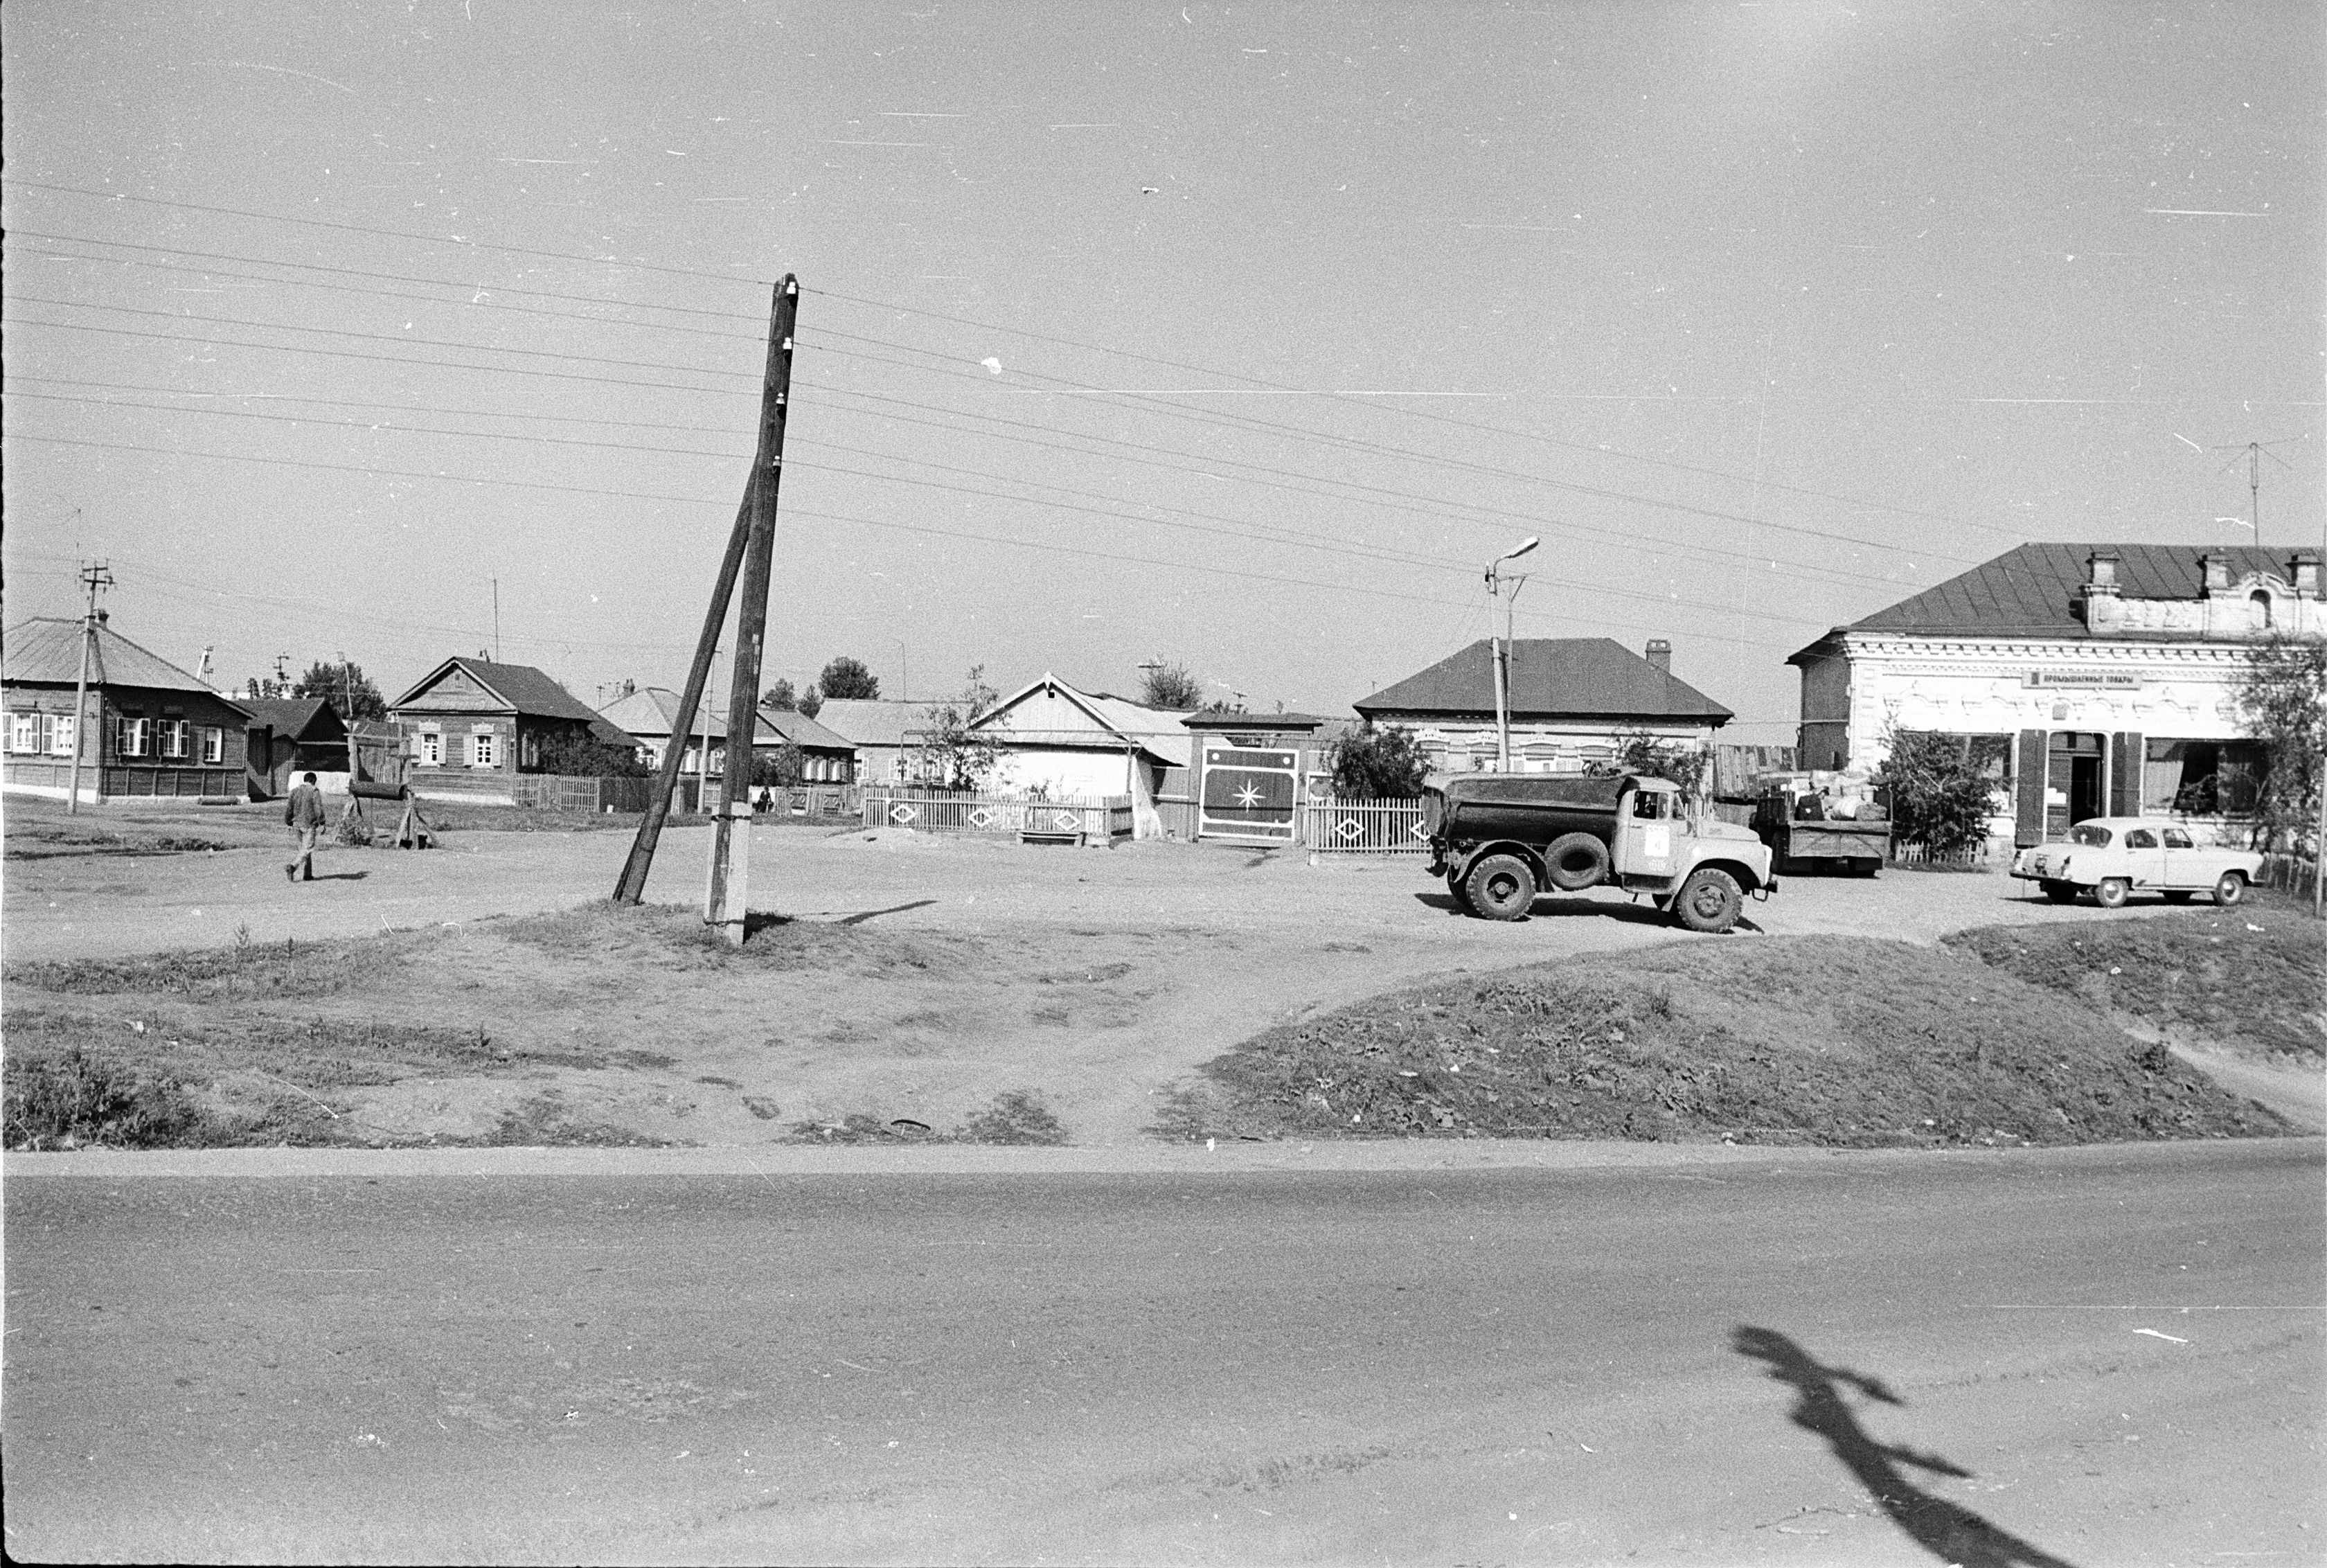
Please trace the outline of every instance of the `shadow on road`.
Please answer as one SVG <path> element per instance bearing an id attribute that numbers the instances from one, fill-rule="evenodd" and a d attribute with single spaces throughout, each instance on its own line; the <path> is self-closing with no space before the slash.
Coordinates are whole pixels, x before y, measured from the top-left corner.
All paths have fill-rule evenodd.
<path id="1" fill-rule="evenodd" d="M 1648 904 L 1620 904 L 1587 899 L 1552 897 L 1538 897 L 1526 919 L 1603 918 L 1629 923 L 1663 925 L 1670 923 L 1664 912 Z M 1468 913 L 1450 893 L 1418 891 L 1413 895 L 1416 901 L 1432 909 L 1457 916 Z"/>
<path id="2" fill-rule="evenodd" d="M 1902 1408 L 1905 1402 L 1877 1380 L 1844 1367 L 1823 1366 L 1787 1336 L 1769 1330 L 1743 1325 L 1734 1331 L 1733 1347 L 1743 1356 L 1766 1363 L 1770 1377 L 1793 1386 L 1799 1399 L 1789 1416 L 1794 1423 L 1821 1437 L 1889 1517 L 1907 1535 L 1943 1562 L 1967 1568 L 2072 1568 L 2068 1563 L 1994 1526 L 1972 1511 L 1923 1491 L 1901 1472 L 1902 1464 L 1940 1475 L 1967 1479 L 1971 1473 L 1937 1456 L 1880 1444 L 1858 1423 L 1843 1396 L 1848 1387 L 1871 1399 Z"/>
<path id="3" fill-rule="evenodd" d="M 933 905 L 939 901 L 934 899 L 922 899 L 883 909 L 861 911 L 842 918 L 834 923 L 842 926 L 855 926 L 882 916 L 899 913 Z"/>

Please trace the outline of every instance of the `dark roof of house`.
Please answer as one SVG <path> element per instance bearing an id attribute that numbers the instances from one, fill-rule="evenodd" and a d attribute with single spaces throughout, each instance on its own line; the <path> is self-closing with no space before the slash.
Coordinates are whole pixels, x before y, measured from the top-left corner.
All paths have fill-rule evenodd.
<path id="1" fill-rule="evenodd" d="M 489 691 L 500 696 L 519 714 L 576 720 L 588 723 L 593 737 L 602 742 L 621 747 L 635 747 L 636 739 L 594 712 L 537 667 L 457 656 L 444 662 L 388 705 L 392 712 L 407 705 L 457 667 Z"/>
<path id="2" fill-rule="evenodd" d="M 79 619 L 35 618 L 8 629 L 0 639 L 0 676 L 10 681 L 43 684 L 77 685 L 80 673 L 82 622 Z M 91 686 L 201 692 L 238 707 L 243 705 L 101 623 L 97 628 L 89 675 Z"/>
<path id="3" fill-rule="evenodd" d="M 1256 732 L 1313 733 L 1329 722 L 1324 717 L 1298 713 L 1250 714 L 1217 710 L 1201 710 L 1187 714 L 1180 721 L 1184 727 L 1195 730 L 1238 730 Z"/>
<path id="4" fill-rule="evenodd" d="M 2105 544 L 2040 543 L 2022 545 L 1984 564 L 1836 630 L 1855 630 L 2068 638 L 2089 637 L 2080 609 L 2089 558 L 2096 550 L 2114 550 L 2120 558 L 2117 579 L 2122 598 L 2193 601 L 2203 594 L 2203 555 L 2227 555 L 2233 581 L 2251 572 L 2287 573 L 2286 555 L 2262 547 Z"/>
<path id="5" fill-rule="evenodd" d="M 1646 720 L 1696 719 L 1720 724 L 1734 715 L 1730 710 L 1609 638 L 1514 640 L 1510 646 L 1509 708 L 1514 717 L 1611 717 Z M 1482 639 L 1411 677 L 1351 705 L 1360 714 L 1491 714 L 1496 711 L 1491 642 Z"/>
<path id="6" fill-rule="evenodd" d="M 344 738 L 347 729 L 334 707 L 325 698 L 256 698 L 248 696 L 237 699 L 238 705 L 249 713 L 255 724 L 265 724 L 276 733 L 297 740 L 314 739 L 336 742 Z M 332 722 L 320 729 L 310 731 L 319 719 L 327 714 Z"/>
<path id="7" fill-rule="evenodd" d="M 797 710 L 781 709 L 762 705 L 757 711 L 759 733 L 755 737 L 755 744 L 765 743 L 770 730 L 782 740 L 804 749 L 854 752 L 855 743 Z"/>

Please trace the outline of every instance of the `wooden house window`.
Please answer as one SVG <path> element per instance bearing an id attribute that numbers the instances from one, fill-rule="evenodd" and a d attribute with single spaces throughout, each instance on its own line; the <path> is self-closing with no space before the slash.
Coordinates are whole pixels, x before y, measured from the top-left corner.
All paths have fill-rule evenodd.
<path id="1" fill-rule="evenodd" d="M 17 712 L 9 714 L 8 745 L 11 753 L 31 754 L 45 750 L 39 744 L 43 715 L 34 713 Z"/>
<path id="2" fill-rule="evenodd" d="M 116 718 L 116 752 L 122 758 L 139 758 L 152 755 L 154 742 L 153 727 L 154 722 L 151 718 L 122 715 Z"/>
<path id="3" fill-rule="evenodd" d="M 528 770 L 535 770 L 540 766 L 540 738 L 538 731 L 524 730 L 520 732 L 520 751 L 521 766 Z"/>
<path id="4" fill-rule="evenodd" d="M 201 732 L 201 761 L 206 763 L 214 764 L 223 761 L 223 728 L 216 726 L 203 726 Z"/>
<path id="5" fill-rule="evenodd" d="M 158 724 L 159 752 L 163 758 L 183 759 L 189 755 L 190 727 L 187 721 L 181 719 L 163 719 Z"/>
<path id="6" fill-rule="evenodd" d="M 471 766 L 477 768 L 494 768 L 498 766 L 498 733 L 489 729 L 478 729 L 472 733 L 471 739 L 472 748 Z"/>
<path id="7" fill-rule="evenodd" d="M 431 767 L 441 765 L 443 761 L 443 737 L 441 732 L 425 729 L 417 735 L 419 761 Z"/>

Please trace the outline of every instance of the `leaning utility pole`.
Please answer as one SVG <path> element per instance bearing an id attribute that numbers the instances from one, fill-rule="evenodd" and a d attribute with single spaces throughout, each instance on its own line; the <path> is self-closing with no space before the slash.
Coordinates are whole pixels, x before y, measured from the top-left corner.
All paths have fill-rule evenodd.
<path id="1" fill-rule="evenodd" d="M 731 945 L 741 946 L 746 938 L 752 746 L 756 734 L 756 717 L 798 300 L 797 279 L 788 274 L 778 288 L 764 383 L 758 449 L 752 477 L 752 513 L 733 657 L 720 812 L 713 826 L 714 838 L 704 917 L 706 923 L 721 927 Z"/>
<path id="2" fill-rule="evenodd" d="M 88 684 L 98 625 L 97 599 L 100 589 L 115 584 L 107 563 L 100 562 L 83 568 L 79 574 L 87 589 L 87 607 L 84 617 L 73 727 L 73 751 L 69 774 L 67 813 L 78 814 L 79 781 L 86 729 Z M 102 742 L 98 761 L 101 796 Z"/>
<path id="3" fill-rule="evenodd" d="M 641 900 L 657 843 L 677 789 L 684 752 L 679 740 L 693 728 L 740 570 L 745 583 L 730 694 L 729 743 L 706 906 L 706 922 L 721 925 L 731 941 L 741 943 L 745 934 L 749 817 L 741 835 L 733 831 L 737 802 L 748 815 L 750 759 L 765 617 L 799 286 L 789 273 L 777 287 L 771 321 L 758 451 L 722 562 L 685 688 L 671 719 L 671 735 L 657 785 L 613 895 L 615 901 L 636 903 Z M 744 738 L 740 754 L 734 740 L 738 733 Z M 708 723 L 703 756 L 708 757 Z"/>

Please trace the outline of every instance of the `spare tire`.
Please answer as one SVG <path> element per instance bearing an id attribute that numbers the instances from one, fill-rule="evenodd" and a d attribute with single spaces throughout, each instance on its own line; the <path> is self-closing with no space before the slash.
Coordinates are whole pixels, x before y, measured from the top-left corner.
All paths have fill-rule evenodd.
<path id="1" fill-rule="evenodd" d="M 1563 891 L 1580 891 L 1598 884 L 1606 879 L 1610 865 L 1607 847 L 1601 840 L 1589 833 L 1578 831 L 1564 835 L 1547 845 L 1544 857 L 1551 885 Z"/>

